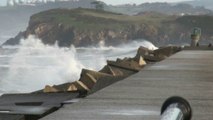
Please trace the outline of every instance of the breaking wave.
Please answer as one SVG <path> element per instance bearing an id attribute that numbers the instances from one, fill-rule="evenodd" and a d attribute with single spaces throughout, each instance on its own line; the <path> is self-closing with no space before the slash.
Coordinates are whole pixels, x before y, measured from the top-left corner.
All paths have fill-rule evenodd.
<path id="1" fill-rule="evenodd" d="M 22 92 L 30 92 L 44 88 L 45 85 L 54 85 L 61 84 L 67 82 L 71 82 L 79 79 L 82 68 L 85 68 L 95 70 L 99 70 L 105 65 L 107 59 L 114 60 L 117 58 L 129 57 L 133 57 L 136 53 L 138 47 L 142 46 L 146 47 L 150 49 L 157 49 L 153 44 L 147 41 L 143 40 L 134 41 L 127 44 L 123 44 L 116 47 L 106 47 L 103 42 L 99 46 L 83 47 L 75 48 L 73 45 L 69 48 L 61 48 L 56 45 L 52 46 L 44 45 L 40 40 L 34 36 L 30 36 L 26 39 L 22 39 L 19 46 L 4 46 L 3 49 L 7 50 L 3 53 L 1 53 L 0 58 L 0 70 L 2 70 L 1 68 L 6 68 L 6 73 L 4 77 L 0 81 L 0 91 L 3 91 L 3 93 Z M 8 63 L 1 61 L 4 58 L 8 58 Z M 10 54 L 6 51 L 13 51 Z"/>
<path id="2" fill-rule="evenodd" d="M 74 47 L 73 46 L 69 48 L 60 48 L 56 45 L 54 46 L 50 46 L 42 44 L 41 40 L 38 39 L 33 36 L 28 36 L 30 37 L 25 40 L 21 40 L 21 43 L 17 50 L 17 51 L 10 60 L 8 64 L 9 68 L 8 67 L 8 72 L 5 78 L 1 82 L 1 86 L 0 86 L 3 91 L 12 92 L 12 91 L 19 92 L 27 92 L 37 90 L 42 88 L 46 85 L 48 84 L 49 85 L 58 84 L 70 81 L 70 82 L 78 79 L 80 74 L 81 70 L 84 66 L 77 60 L 76 55 L 76 51 Z"/>

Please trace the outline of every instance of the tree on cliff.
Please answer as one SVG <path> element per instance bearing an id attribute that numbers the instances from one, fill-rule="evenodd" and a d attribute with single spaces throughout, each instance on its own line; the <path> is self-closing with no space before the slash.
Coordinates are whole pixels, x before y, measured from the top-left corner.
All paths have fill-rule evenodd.
<path id="1" fill-rule="evenodd" d="M 104 6 L 103 2 L 99 1 L 95 1 L 90 3 L 93 5 L 95 5 L 95 9 L 98 10 L 104 10 Z"/>

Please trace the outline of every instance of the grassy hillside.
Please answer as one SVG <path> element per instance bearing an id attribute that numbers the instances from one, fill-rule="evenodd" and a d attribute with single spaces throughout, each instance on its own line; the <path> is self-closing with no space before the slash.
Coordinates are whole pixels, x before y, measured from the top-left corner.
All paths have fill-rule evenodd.
<path id="1" fill-rule="evenodd" d="M 52 10 L 44 12 L 34 15 L 30 18 L 32 23 L 36 22 L 40 22 L 47 23 L 45 22 L 56 23 L 60 23 L 68 27 L 72 26 L 76 28 L 77 29 L 91 29 L 95 30 L 110 29 L 116 29 L 114 30 L 124 29 L 130 25 L 133 24 L 143 24 L 141 23 L 150 24 L 158 24 L 165 20 L 171 20 L 171 17 L 164 15 L 166 16 L 148 16 L 150 17 L 144 16 L 131 16 L 103 11 L 99 11 L 90 9 L 76 9 L 72 10 L 64 9 L 54 9 L 56 10 Z"/>
<path id="2" fill-rule="evenodd" d="M 76 9 L 56 9 L 50 10 L 33 15 L 30 19 L 29 25 L 27 29 L 23 34 L 24 38 L 31 34 L 35 34 L 36 35 L 43 40 L 44 43 L 49 44 L 53 44 L 57 41 L 60 46 L 69 46 L 73 44 L 77 46 L 84 46 L 97 44 L 101 41 L 105 41 L 106 45 L 113 45 L 128 42 L 129 40 L 140 39 L 146 39 L 156 44 L 181 43 L 181 42 L 186 43 L 190 40 L 190 36 L 191 30 L 195 27 L 199 27 L 202 29 L 202 33 L 203 39 L 208 40 L 212 40 L 213 22 L 213 16 L 204 16 L 206 15 L 198 16 L 171 16 L 160 13 L 152 12 L 143 12 L 137 15 L 132 16 L 128 15 L 121 14 L 91 9 L 85 9 L 80 8 Z M 13 43 L 14 39 L 11 39 L 9 43 Z"/>
<path id="3" fill-rule="evenodd" d="M 105 8 L 107 11 L 111 11 L 116 12 L 127 14 L 134 15 L 140 12 L 148 12 L 152 11 L 161 13 L 169 15 L 181 15 L 183 13 L 192 15 L 196 15 L 211 14 L 212 12 L 211 10 L 207 9 L 204 7 L 195 7 L 189 4 L 180 3 L 172 4 L 164 2 L 155 2 L 153 3 L 145 3 L 138 5 L 132 4 L 134 5 L 129 4 L 116 6 L 110 6 L 112 5 L 105 6 Z M 197 6 L 201 6 L 203 5 L 199 5 Z M 203 0 L 202 1 L 203 3 Z"/>
<path id="4" fill-rule="evenodd" d="M 176 22 L 184 26 L 189 29 L 193 27 L 194 26 L 201 28 L 204 34 L 213 35 L 213 23 L 212 25 L 213 21 L 213 17 L 211 16 L 207 16 L 201 15 L 203 16 L 185 16 L 177 19 Z"/>

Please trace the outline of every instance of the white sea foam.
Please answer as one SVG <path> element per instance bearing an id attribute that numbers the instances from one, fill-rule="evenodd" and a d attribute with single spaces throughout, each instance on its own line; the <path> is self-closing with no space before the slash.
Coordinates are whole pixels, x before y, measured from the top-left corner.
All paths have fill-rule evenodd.
<path id="1" fill-rule="evenodd" d="M 45 85 L 49 85 L 58 84 L 66 82 L 70 82 L 78 79 L 82 68 L 84 67 L 77 59 L 75 55 L 76 55 L 76 51 L 74 47 L 73 46 L 69 48 L 59 48 L 57 45 L 53 46 L 49 46 L 42 44 L 42 42 L 38 39 L 33 36 L 31 36 L 25 40 L 21 40 L 21 43 L 16 54 L 12 57 L 9 63 L 9 68 L 7 76 L 1 81 L 0 88 L 4 91 L 11 92 L 9 91 L 27 92 L 32 91 L 43 88 Z"/>
<path id="2" fill-rule="evenodd" d="M 17 92 L 29 92 L 44 88 L 45 85 L 50 85 L 59 84 L 67 82 L 71 82 L 79 79 L 82 68 L 85 68 L 95 70 L 99 70 L 105 65 L 107 59 L 115 60 L 116 58 L 131 57 L 135 55 L 137 50 L 139 46 L 143 46 L 153 50 L 157 48 L 151 43 L 147 41 L 143 40 L 139 40 L 131 42 L 127 44 L 123 44 L 116 47 L 111 47 L 113 46 L 108 47 L 104 46 L 104 42 L 102 42 L 96 46 L 75 48 L 73 45 L 69 48 L 61 48 L 56 45 L 52 46 L 44 45 L 41 40 L 33 36 L 30 36 L 26 39 L 22 39 L 20 45 L 16 46 L 4 46 L 3 49 L 12 50 L 17 51 L 10 54 L 0 54 L 0 60 L 4 58 L 4 59 L 8 58 L 9 60 L 8 64 L 4 64 L 0 63 L 0 68 L 8 68 L 7 74 L 0 81 L 0 91 L 3 91 L 4 93 Z"/>

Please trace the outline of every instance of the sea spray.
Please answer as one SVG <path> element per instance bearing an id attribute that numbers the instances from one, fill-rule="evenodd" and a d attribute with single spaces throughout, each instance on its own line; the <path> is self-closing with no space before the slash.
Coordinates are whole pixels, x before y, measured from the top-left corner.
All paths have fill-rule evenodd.
<path id="1" fill-rule="evenodd" d="M 44 45 L 40 40 L 34 36 L 30 36 L 26 39 L 22 39 L 19 46 L 3 46 L 4 53 L 0 53 L 0 61 L 3 59 L 9 59 L 7 63 L 6 62 L 0 63 L 0 69 L 2 68 L 7 69 L 6 73 L 0 81 L 0 91 L 3 91 L 3 93 L 20 92 L 30 92 L 44 88 L 45 85 L 55 85 L 67 82 L 71 82 L 79 79 L 82 68 L 84 68 L 98 71 L 106 64 L 106 60 L 115 60 L 118 58 L 131 57 L 135 56 L 137 50 L 139 46 L 143 46 L 153 50 L 157 48 L 153 44 L 149 42 L 144 40 L 140 40 L 134 41 L 114 47 L 112 46 L 105 46 L 103 41 L 96 46 L 83 47 L 75 48 L 73 45 L 69 48 L 61 48 L 56 44 L 53 46 Z"/>
<path id="2" fill-rule="evenodd" d="M 125 49 L 128 50 L 133 50 L 138 49 L 138 47 L 142 46 L 148 48 L 150 50 L 154 50 L 159 49 L 157 47 L 150 42 L 146 40 L 142 40 L 144 39 L 140 40 L 132 40 L 131 42 L 124 44 L 119 45 L 118 48 L 124 49 L 125 51 Z"/>
<path id="3" fill-rule="evenodd" d="M 81 69 L 85 67 L 77 60 L 76 55 L 76 51 L 74 47 L 73 46 L 69 48 L 59 48 L 57 45 L 53 46 L 44 45 L 40 40 L 33 36 L 29 36 L 26 40 L 22 39 L 19 48 L 17 49 L 17 53 L 13 56 L 9 63 L 9 68 L 7 76 L 1 81 L 1 83 L 0 87 L 3 91 L 12 92 L 12 91 L 19 92 L 28 92 L 40 89 L 47 85 L 59 84 L 67 82 L 71 82 L 79 79 Z"/>

